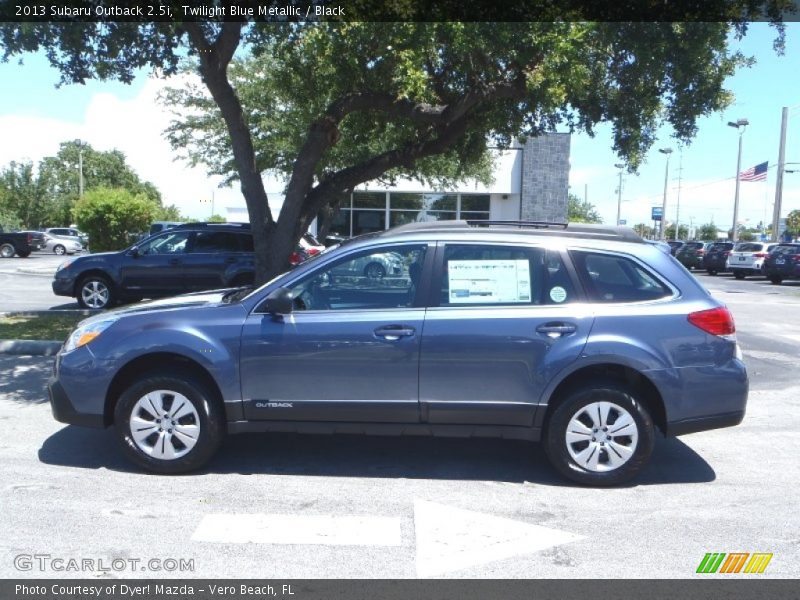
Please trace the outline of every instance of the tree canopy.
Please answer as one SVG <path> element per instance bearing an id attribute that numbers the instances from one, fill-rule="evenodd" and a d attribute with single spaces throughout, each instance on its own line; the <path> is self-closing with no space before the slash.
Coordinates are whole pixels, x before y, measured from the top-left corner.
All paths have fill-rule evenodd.
<path id="1" fill-rule="evenodd" d="M 190 158 L 239 181 L 248 209 L 256 247 L 256 281 L 263 281 L 283 268 L 296 242 L 315 217 L 360 183 L 401 174 L 444 182 L 487 171 L 486 147 L 511 145 L 517 137 L 533 136 L 557 129 L 593 133 L 600 122 L 612 125 L 614 149 L 634 170 L 654 141 L 658 127 L 667 122 L 678 140 L 688 142 L 696 132 L 697 118 L 729 105 L 732 96 L 724 89 L 724 80 L 749 60 L 729 47 L 731 29 L 744 33 L 741 17 L 760 7 L 773 9 L 783 0 L 754 1 L 729 3 L 728 22 L 656 23 L 626 22 L 426 23 L 224 23 L 0 24 L 0 34 L 6 57 L 44 47 L 65 82 L 82 82 L 91 77 L 130 80 L 138 67 L 156 67 L 164 76 L 176 73 L 186 50 L 208 92 L 174 92 L 184 114 L 169 131 L 173 144 L 186 146 Z M 271 212 L 261 173 L 271 169 L 286 176 L 285 200 L 279 216 Z"/>
<path id="2" fill-rule="evenodd" d="M 603 222 L 602 218 L 597 211 L 594 205 L 580 198 L 571 192 L 568 196 L 568 213 L 567 217 L 569 222 L 599 223 Z"/>

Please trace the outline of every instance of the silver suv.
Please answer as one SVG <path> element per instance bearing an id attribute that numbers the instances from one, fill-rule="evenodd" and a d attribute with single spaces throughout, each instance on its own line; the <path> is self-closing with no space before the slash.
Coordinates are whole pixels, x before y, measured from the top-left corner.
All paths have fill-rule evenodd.
<path id="1" fill-rule="evenodd" d="M 244 288 L 193 294 L 110 312 L 83 321 L 60 351 L 49 393 L 55 417 L 62 422 L 101 427 L 113 425 L 124 453 L 141 466 L 164 474 L 198 469 L 214 455 L 226 433 L 251 432 L 350 433 L 509 438 L 541 442 L 554 468 L 581 485 L 616 485 L 637 475 L 653 451 L 655 432 L 676 435 L 735 425 L 743 419 L 749 384 L 729 310 L 712 296 L 672 257 L 625 228 L 559 224 L 460 221 L 408 225 L 350 240 L 255 290 Z M 377 278 L 364 267 L 389 256 L 393 266 Z"/>

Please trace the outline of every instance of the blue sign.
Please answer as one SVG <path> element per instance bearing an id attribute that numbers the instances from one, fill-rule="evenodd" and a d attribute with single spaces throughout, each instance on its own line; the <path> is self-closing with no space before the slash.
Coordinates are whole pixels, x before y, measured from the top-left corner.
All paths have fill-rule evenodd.
<path id="1" fill-rule="evenodd" d="M 626 225 L 626 219 L 620 219 L 618 223 L 618 225 L 622 226 Z"/>
<path id="2" fill-rule="evenodd" d="M 660 221 L 662 220 L 663 212 L 663 208 L 661 207 L 652 207 L 652 217 L 651 215 L 652 220 L 656 221 Z"/>

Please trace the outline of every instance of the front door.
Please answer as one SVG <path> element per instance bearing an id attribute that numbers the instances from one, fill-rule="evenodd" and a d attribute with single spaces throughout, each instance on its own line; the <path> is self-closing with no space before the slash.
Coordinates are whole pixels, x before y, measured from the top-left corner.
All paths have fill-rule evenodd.
<path id="1" fill-rule="evenodd" d="M 425 244 L 394 246 L 353 254 L 325 264 L 288 285 L 295 296 L 294 313 L 277 316 L 255 310 L 247 319 L 242 332 L 241 376 L 245 415 L 249 419 L 320 421 L 415 423 L 419 421 L 418 396 L 419 357 L 425 310 L 421 305 L 421 274 L 427 251 Z"/>
<path id="2" fill-rule="evenodd" d="M 151 238 L 139 245 L 135 254 L 127 253 L 120 268 L 121 289 L 126 295 L 146 297 L 184 293 L 186 290 L 182 268 L 191 231 L 173 230 Z"/>

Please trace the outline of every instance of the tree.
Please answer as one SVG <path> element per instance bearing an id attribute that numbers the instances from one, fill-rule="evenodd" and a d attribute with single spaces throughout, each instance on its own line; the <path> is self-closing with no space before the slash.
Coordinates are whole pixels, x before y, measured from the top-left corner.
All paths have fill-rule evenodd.
<path id="1" fill-rule="evenodd" d="M 602 219 L 595 209 L 595 206 L 587 201 L 582 200 L 577 196 L 570 193 L 568 196 L 568 222 L 598 223 L 602 223 Z"/>
<path id="2" fill-rule="evenodd" d="M 145 231 L 158 213 L 159 205 L 144 193 L 135 195 L 125 188 L 109 188 L 99 187 L 88 192 L 74 205 L 73 214 L 78 227 L 89 235 L 93 251 L 101 251 L 118 250 L 129 245 L 129 235 Z"/>
<path id="3" fill-rule="evenodd" d="M 678 229 L 678 234 L 677 239 L 682 240 L 686 240 L 689 236 L 688 227 L 684 225 L 680 225 Z M 676 239 L 675 232 L 675 224 L 670 224 L 666 229 L 665 234 L 667 239 Z"/>
<path id="4" fill-rule="evenodd" d="M 716 241 L 718 238 L 718 229 L 716 225 L 712 222 L 703 225 L 699 228 L 697 234 L 697 238 L 701 240 Z"/>
<path id="5" fill-rule="evenodd" d="M 794 235 L 800 235 L 800 210 L 795 209 L 791 211 L 787 216 L 786 221 L 786 227 L 789 232 Z"/>
<path id="6" fill-rule="evenodd" d="M 546 11 L 525 23 L 396 22 L 414 17 L 414 9 L 401 2 L 396 15 L 384 5 L 381 22 L 249 24 L 243 22 L 115 23 L 113 27 L 87 23 L 1 23 L 0 36 L 5 58 L 46 47 L 49 61 L 62 72 L 62 82 L 81 82 L 93 77 L 130 81 L 136 68 L 150 66 L 167 76 L 177 72 L 182 55 L 191 56 L 212 101 L 186 117 L 186 128 L 194 131 L 194 156 L 239 182 L 249 212 L 256 253 L 256 282 L 263 282 L 286 266 L 294 245 L 313 219 L 357 185 L 374 179 L 408 173 L 423 179 L 440 165 L 451 168 L 443 177 L 460 177 L 464 167 L 485 160 L 488 144 L 507 146 L 518 136 L 535 136 L 562 126 L 592 134 L 597 123 L 612 123 L 615 150 L 634 170 L 653 141 L 659 124 L 669 122 L 678 140 L 686 142 L 695 134 L 697 117 L 724 108 L 731 100 L 722 82 L 748 60 L 727 48 L 732 24 L 740 36 L 746 32 L 746 20 L 765 8 L 774 20 L 787 0 L 738 0 L 712 3 L 717 15 L 715 22 L 589 22 L 596 12 L 571 8 L 570 21 L 544 22 Z M 272 215 L 261 175 L 266 168 L 286 173 L 285 199 L 280 215 Z M 246 63 L 231 63 L 242 42 L 248 44 Z M 258 83 L 242 85 L 247 77 Z"/>
<path id="7" fill-rule="evenodd" d="M 654 229 L 650 226 L 643 223 L 639 223 L 632 228 L 641 237 L 649 239 L 654 237 L 655 233 Z"/>

